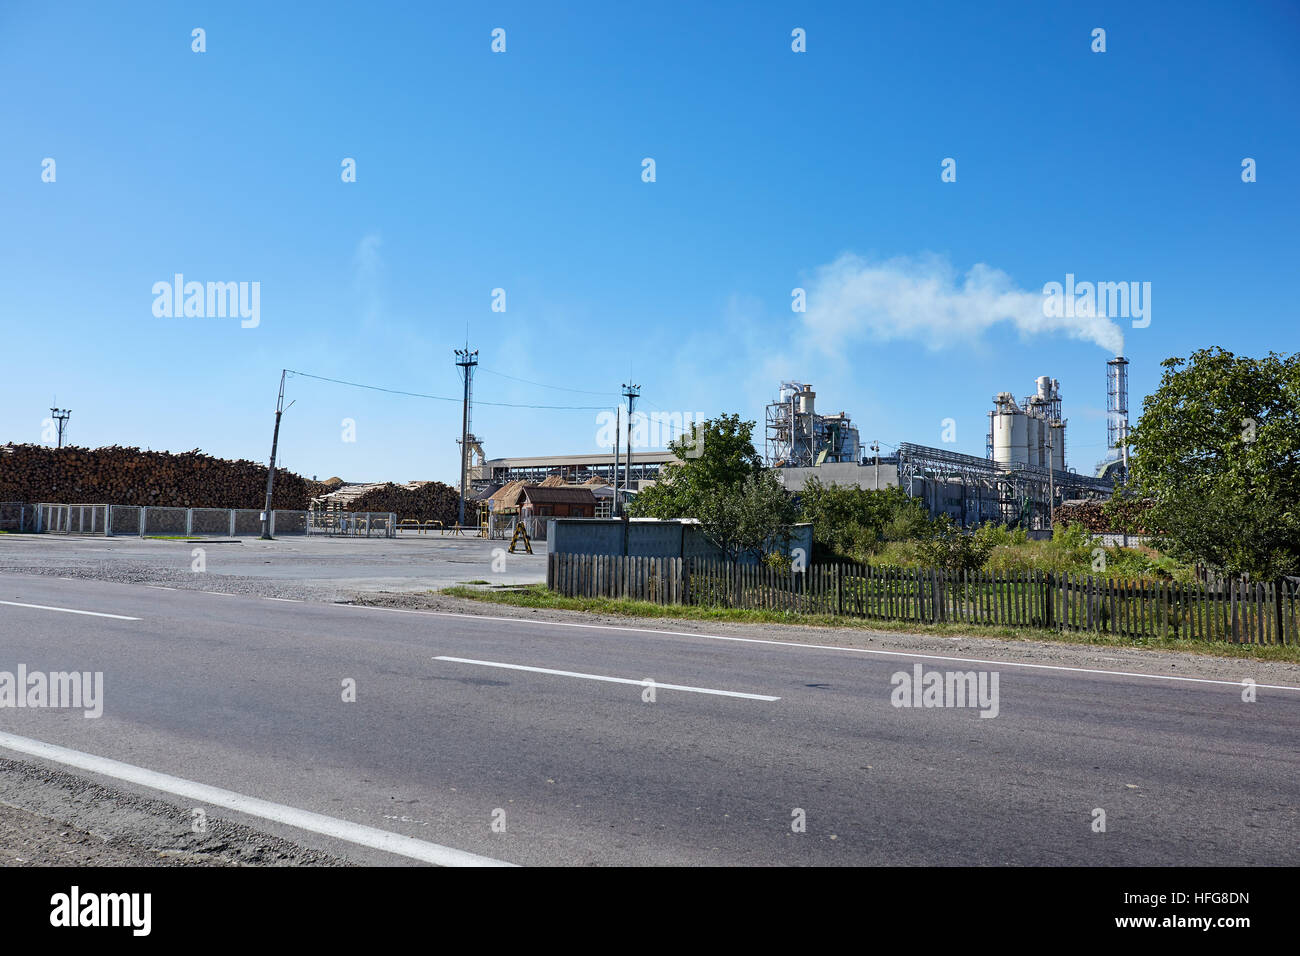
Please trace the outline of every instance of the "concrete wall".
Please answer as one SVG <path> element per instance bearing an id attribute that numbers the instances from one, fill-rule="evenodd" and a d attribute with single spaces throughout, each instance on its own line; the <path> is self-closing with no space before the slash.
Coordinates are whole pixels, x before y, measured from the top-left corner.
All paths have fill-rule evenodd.
<path id="1" fill-rule="evenodd" d="M 555 553 L 606 554 L 658 557 L 695 557 L 719 559 L 722 554 L 699 530 L 695 523 L 673 520 L 580 519 L 554 518 L 547 523 L 548 550 Z M 795 525 L 789 549 L 803 548 L 810 557 L 812 546 L 812 524 Z M 752 556 L 742 560 L 752 564 Z"/>
<path id="2" fill-rule="evenodd" d="M 865 488 L 869 490 L 876 488 L 876 464 L 863 465 L 853 462 L 829 462 L 817 467 L 792 467 L 775 469 L 774 473 L 788 491 L 798 493 L 809 479 L 816 478 L 824 485 L 834 484 L 842 486 Z M 897 465 L 893 463 L 881 463 L 879 467 L 879 486 L 881 490 L 898 484 Z"/>

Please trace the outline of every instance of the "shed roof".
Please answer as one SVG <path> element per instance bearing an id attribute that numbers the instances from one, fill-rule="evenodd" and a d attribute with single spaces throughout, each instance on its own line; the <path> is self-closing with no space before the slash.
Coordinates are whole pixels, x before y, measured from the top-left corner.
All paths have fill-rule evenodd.
<path id="1" fill-rule="evenodd" d="M 585 504 L 594 506 L 596 499 L 590 489 L 583 487 L 551 487 L 537 486 L 524 488 L 524 495 L 532 504 Z"/>

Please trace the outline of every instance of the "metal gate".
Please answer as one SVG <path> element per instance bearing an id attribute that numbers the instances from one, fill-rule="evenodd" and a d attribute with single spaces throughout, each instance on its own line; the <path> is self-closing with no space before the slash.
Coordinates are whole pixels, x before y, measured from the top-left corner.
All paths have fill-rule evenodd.
<path id="1" fill-rule="evenodd" d="M 101 535 L 107 533 L 108 506 L 101 504 L 42 504 L 38 505 L 37 531 L 58 534 Z"/>

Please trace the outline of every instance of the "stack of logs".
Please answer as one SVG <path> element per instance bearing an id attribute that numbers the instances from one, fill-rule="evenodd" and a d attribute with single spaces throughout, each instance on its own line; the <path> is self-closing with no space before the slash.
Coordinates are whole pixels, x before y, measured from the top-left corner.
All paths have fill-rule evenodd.
<path id="1" fill-rule="evenodd" d="M 252 461 L 217 459 L 196 450 L 179 454 L 118 446 L 90 449 L 72 446 L 59 449 L 27 444 L 0 446 L 0 501 L 131 505 L 165 507 L 263 509 L 268 467 Z M 277 468 L 272 507 L 287 510 L 305 510 L 308 505 L 308 481 L 296 474 Z"/>
<path id="2" fill-rule="evenodd" d="M 406 487 L 390 483 L 366 492 L 354 499 L 346 506 L 346 510 L 353 512 L 368 512 L 395 513 L 399 519 L 413 519 L 419 521 L 439 521 L 446 525 L 455 524 L 458 518 L 459 495 L 457 489 L 441 482 L 431 481 L 414 488 Z M 472 522 L 472 516 L 467 514 L 467 520 Z"/>
<path id="3" fill-rule="evenodd" d="M 1131 534 L 1142 535 L 1149 533 L 1141 519 L 1148 506 L 1147 502 L 1135 499 L 1116 502 L 1089 500 L 1065 503 L 1055 509 L 1055 520 L 1057 524 L 1079 524 L 1089 531 L 1095 533 L 1126 531 Z"/>

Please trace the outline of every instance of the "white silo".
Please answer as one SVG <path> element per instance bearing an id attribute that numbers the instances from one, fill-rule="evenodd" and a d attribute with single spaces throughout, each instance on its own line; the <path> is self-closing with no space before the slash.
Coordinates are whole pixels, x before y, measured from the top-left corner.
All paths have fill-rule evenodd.
<path id="1" fill-rule="evenodd" d="M 1065 471 L 1065 423 L 1061 424 L 1052 430 L 1052 449 L 1051 453 L 1052 467 L 1055 471 Z"/>
<path id="2" fill-rule="evenodd" d="M 993 434 L 994 460 L 998 465 L 1027 464 L 1028 447 L 1027 442 L 1027 420 L 1023 411 L 1017 407 L 1010 393 L 1003 392 L 995 398 L 996 408 L 993 418 Z"/>
<path id="3" fill-rule="evenodd" d="M 1026 428 L 1026 463 L 1032 466 L 1045 465 L 1042 444 L 1044 439 L 1042 432 L 1044 424 L 1040 418 L 1031 413 L 1025 416 Z M 1035 410 L 1031 408 L 1031 412 Z"/>
<path id="4" fill-rule="evenodd" d="M 799 413 L 811 416 L 815 414 L 815 392 L 809 385 L 805 385 L 802 391 L 797 393 Z"/>

